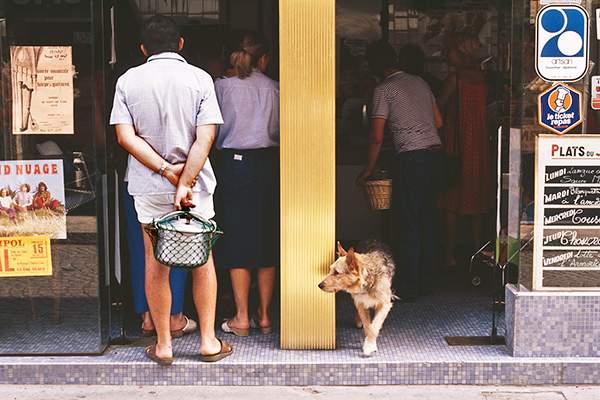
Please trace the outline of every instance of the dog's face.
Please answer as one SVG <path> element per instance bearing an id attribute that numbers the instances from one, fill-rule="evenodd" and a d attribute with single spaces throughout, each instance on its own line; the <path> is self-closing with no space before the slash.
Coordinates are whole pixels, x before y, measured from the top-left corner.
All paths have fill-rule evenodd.
<path id="1" fill-rule="evenodd" d="M 361 266 L 352 247 L 346 252 L 338 241 L 338 252 L 339 258 L 331 265 L 329 274 L 325 278 L 318 286 L 325 292 L 330 292 L 345 291 L 349 293 L 361 293 L 363 290 L 363 280 L 361 276 Z"/>

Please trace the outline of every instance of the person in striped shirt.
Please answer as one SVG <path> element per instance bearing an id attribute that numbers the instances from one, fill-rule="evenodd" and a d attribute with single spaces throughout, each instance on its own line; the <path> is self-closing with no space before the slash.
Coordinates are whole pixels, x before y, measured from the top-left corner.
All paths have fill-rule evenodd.
<path id="1" fill-rule="evenodd" d="M 370 67 L 382 80 L 374 90 L 371 129 L 369 138 L 366 168 L 357 176 L 357 184 L 371 177 L 381 149 L 384 128 L 387 124 L 392 134 L 395 152 L 391 170 L 393 177 L 392 200 L 392 245 L 398 268 L 398 272 L 394 286 L 403 302 L 416 302 L 418 295 L 429 295 L 434 291 L 435 241 L 435 207 L 437 196 L 444 179 L 442 143 L 437 131 L 443 123 L 436 101 L 427 83 L 418 76 L 399 71 L 396 52 L 387 41 L 377 41 L 368 46 L 366 56 Z"/>

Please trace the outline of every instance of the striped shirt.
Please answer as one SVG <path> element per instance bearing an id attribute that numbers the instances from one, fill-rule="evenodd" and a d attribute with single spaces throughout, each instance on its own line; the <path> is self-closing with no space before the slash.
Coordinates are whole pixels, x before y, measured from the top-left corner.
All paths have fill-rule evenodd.
<path id="1" fill-rule="evenodd" d="M 195 128 L 202 125 L 223 123 L 214 91 L 214 86 L 210 75 L 198 68 L 190 65 L 177 53 L 165 52 L 149 57 L 146 63 L 130 69 L 118 79 L 116 87 L 110 124 L 129 124 L 135 127 L 137 135 L 144 139 L 159 155 L 172 164 L 185 162 L 192 145 L 196 139 Z M 173 194 L 177 188 L 167 178 L 148 168 L 130 154 L 126 176 L 130 195 Z M 208 158 L 198 177 L 198 182 L 192 191 L 213 193 L 216 186 L 216 179 Z"/>
<path id="2" fill-rule="evenodd" d="M 224 121 L 223 125 L 218 126 L 215 141 L 215 145 L 218 150 L 226 149 L 256 149 L 272 147 L 279 147 L 280 124 L 279 110 L 279 83 L 262 74 L 258 69 L 254 68 L 251 75 L 243 79 L 236 77 L 222 79 L 215 82 L 215 91 L 220 106 Z"/>
<path id="3" fill-rule="evenodd" d="M 435 99 L 427 83 L 420 77 L 399 71 L 389 76 L 376 87 L 373 94 L 373 107 L 372 118 L 382 118 L 386 120 L 392 133 L 395 148 L 397 153 L 419 150 L 434 146 L 438 146 L 442 144 L 436 128 L 433 106 Z"/>

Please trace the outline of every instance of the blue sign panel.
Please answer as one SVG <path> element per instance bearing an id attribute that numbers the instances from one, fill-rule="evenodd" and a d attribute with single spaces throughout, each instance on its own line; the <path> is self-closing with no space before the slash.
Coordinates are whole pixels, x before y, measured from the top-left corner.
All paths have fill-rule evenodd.
<path id="1" fill-rule="evenodd" d="M 536 21 L 536 69 L 539 76 L 543 79 L 549 81 L 575 81 L 584 77 L 587 71 L 589 62 L 588 44 L 589 38 L 589 17 L 587 11 L 582 7 L 570 5 L 552 5 L 544 8 L 538 13 Z"/>
<path id="2" fill-rule="evenodd" d="M 580 92 L 562 83 L 556 83 L 556 84 L 538 95 L 538 108 L 539 124 L 558 134 L 564 134 L 582 122 L 581 114 L 582 104 L 581 106 L 582 97 Z"/>

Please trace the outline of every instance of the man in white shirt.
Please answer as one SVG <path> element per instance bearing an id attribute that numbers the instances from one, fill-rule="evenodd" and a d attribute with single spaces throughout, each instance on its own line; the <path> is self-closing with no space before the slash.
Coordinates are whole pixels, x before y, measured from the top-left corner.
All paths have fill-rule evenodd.
<path id="1" fill-rule="evenodd" d="M 141 31 L 143 53 L 149 57 L 146 63 L 129 70 L 118 79 L 110 122 L 115 126 L 119 143 L 130 153 L 126 177 L 129 184 L 129 192 L 134 198 L 139 221 L 144 225 L 181 206 L 192 203 L 196 206 L 195 211 L 208 219 L 214 217 L 213 198 L 216 180 L 208 158 L 208 154 L 214 139 L 215 125 L 223 123 L 215 95 L 211 77 L 203 71 L 190 65 L 177 53 L 184 45 L 176 24 L 169 18 L 158 15 L 147 20 Z M 144 233 L 146 268 L 146 295 L 157 334 L 157 344 L 146 348 L 146 356 L 161 365 L 170 365 L 173 361 L 170 324 L 171 295 L 169 285 L 169 268 L 155 260 L 149 235 Z M 233 346 L 216 338 L 214 328 L 216 305 L 217 282 L 211 253 L 206 264 L 193 270 L 193 292 L 199 320 L 202 360 L 208 362 L 217 361 L 233 353 Z"/>

